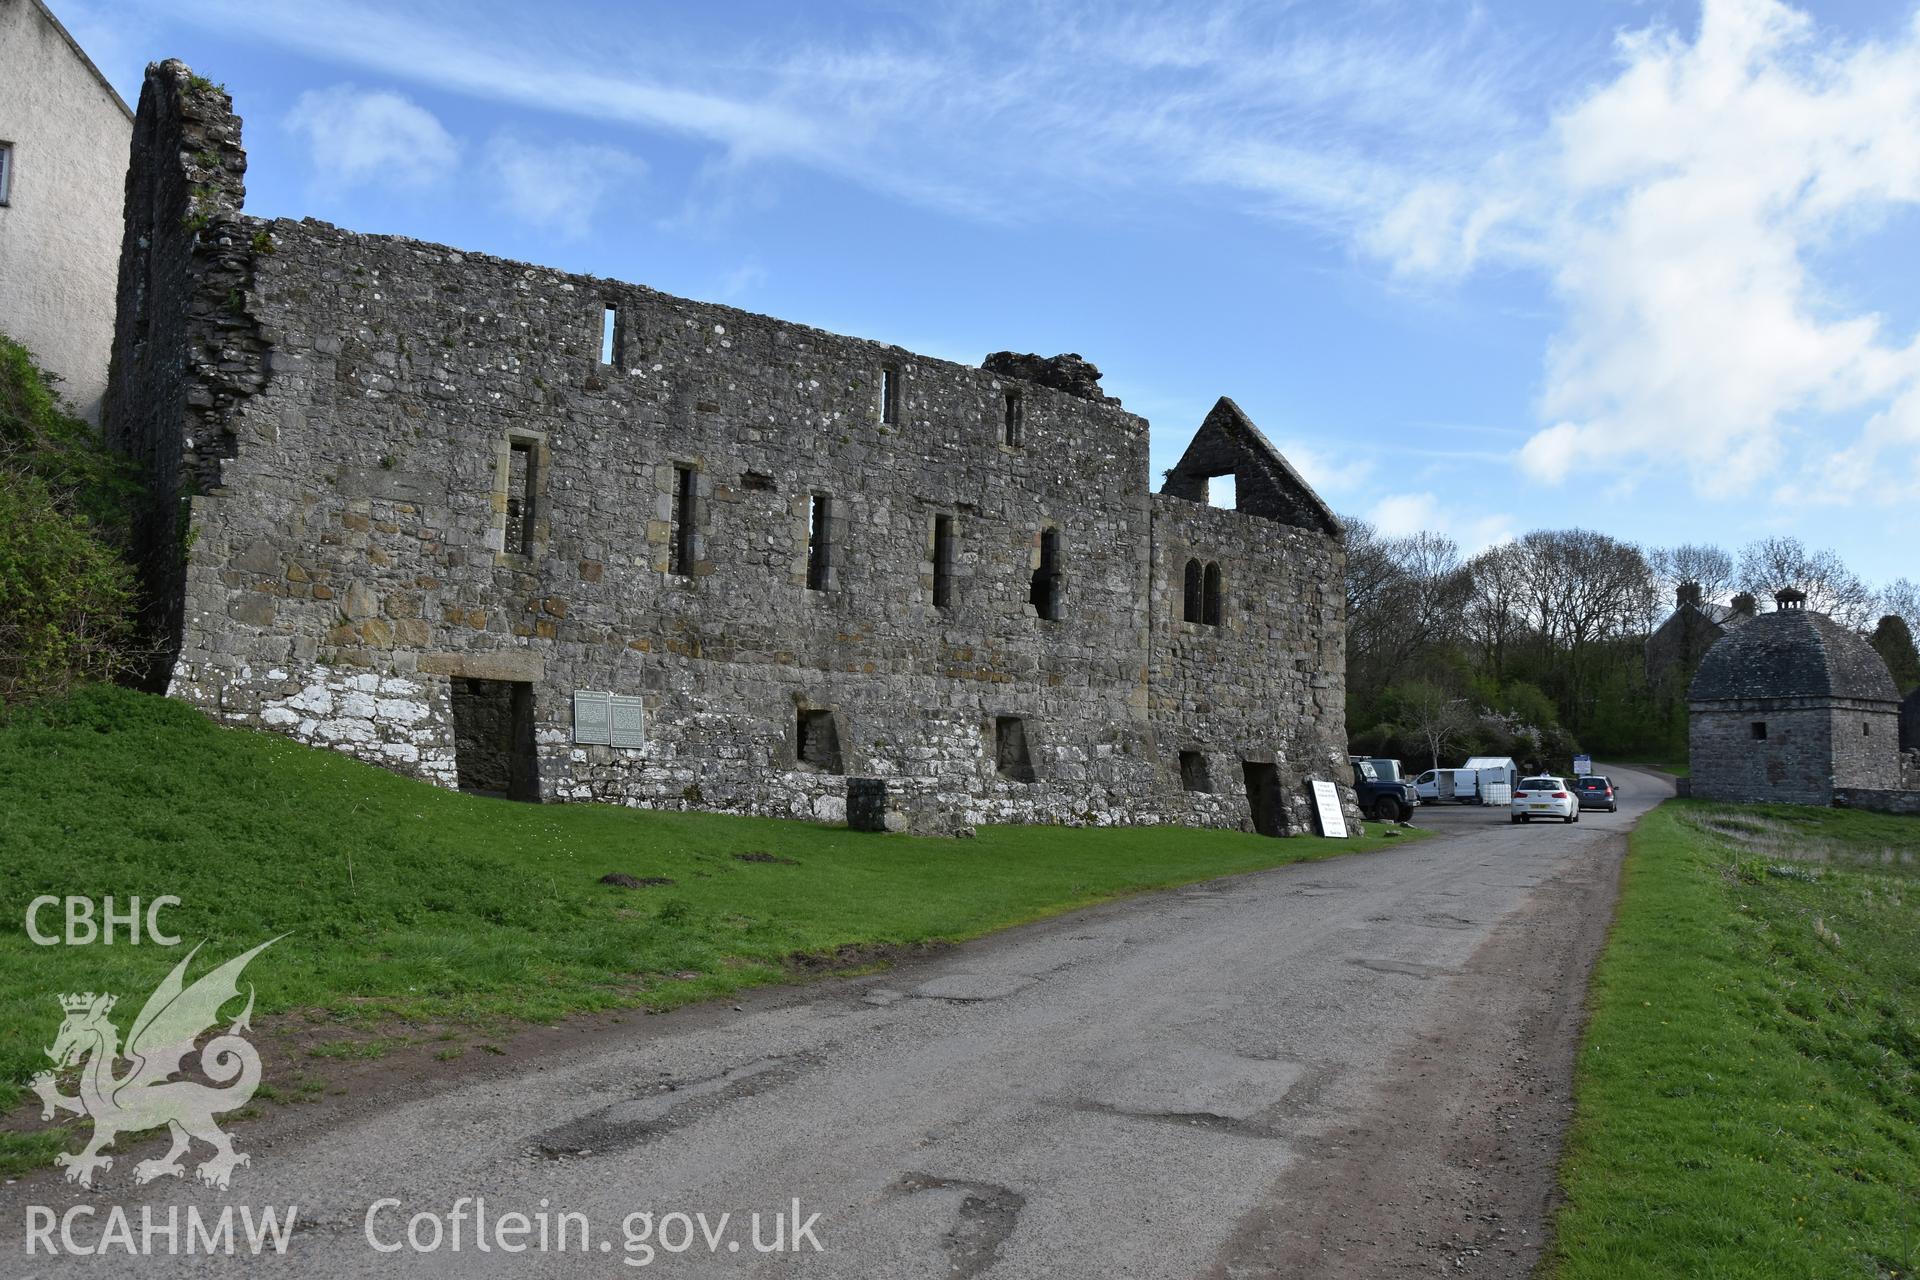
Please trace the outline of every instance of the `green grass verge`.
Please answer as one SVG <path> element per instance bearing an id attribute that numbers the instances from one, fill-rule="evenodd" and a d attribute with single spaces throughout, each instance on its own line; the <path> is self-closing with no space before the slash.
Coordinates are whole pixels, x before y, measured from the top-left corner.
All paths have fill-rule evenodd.
<path id="1" fill-rule="evenodd" d="M 1676 800 L 1644 817 L 1631 839 L 1618 919 L 1592 982 L 1592 1017 L 1577 1067 L 1576 1114 L 1563 1170 L 1568 1201 L 1559 1215 L 1552 1273 L 1561 1279 L 1665 1277 L 1907 1277 L 1920 1263 L 1920 819 L 1788 806 L 1732 806 Z"/>
<path id="2" fill-rule="evenodd" d="M 484 1026 L 626 1007 L 664 1008 L 794 976 L 793 956 L 964 939 L 1120 895 L 1389 844 L 1374 826 L 1361 840 L 1265 839 L 1231 831 L 1168 828 L 986 827 L 973 841 L 874 836 L 808 823 L 592 806 L 529 806 L 450 793 L 270 735 L 217 727 L 183 704 L 98 686 L 0 725 L 0 884 L 9 926 L 0 931 L 0 1110 L 15 1102 L 61 1020 L 55 993 L 82 990 L 119 992 L 121 1028 L 182 952 L 153 946 L 38 947 L 25 937 L 25 908 L 39 894 L 182 899 L 162 922 L 215 963 L 282 932 L 289 935 L 248 967 L 262 1016 L 294 1012 L 330 1031 L 307 1052 L 320 1060 L 383 1053 L 395 1024 Z M 30 1164 L 49 1136 L 0 1133 L 0 1166 L 10 1146 Z M 628 890 L 597 883 L 608 872 L 671 879 L 672 884 Z"/>

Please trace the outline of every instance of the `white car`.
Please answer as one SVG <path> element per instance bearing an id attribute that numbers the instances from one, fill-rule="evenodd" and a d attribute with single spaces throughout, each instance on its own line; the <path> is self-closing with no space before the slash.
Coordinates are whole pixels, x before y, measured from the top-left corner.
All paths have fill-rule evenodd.
<path id="1" fill-rule="evenodd" d="M 1512 793 L 1511 823 L 1531 822 L 1536 817 L 1543 819 L 1556 818 L 1565 823 L 1578 822 L 1580 814 L 1579 801 L 1575 790 L 1561 777 L 1537 776 L 1522 779 Z"/>

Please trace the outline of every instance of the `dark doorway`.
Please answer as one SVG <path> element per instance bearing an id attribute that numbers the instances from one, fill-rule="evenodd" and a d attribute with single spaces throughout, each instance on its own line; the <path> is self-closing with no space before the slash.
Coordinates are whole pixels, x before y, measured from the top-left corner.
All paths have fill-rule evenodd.
<path id="1" fill-rule="evenodd" d="M 530 682 L 453 678 L 451 685 L 458 787 L 464 791 L 536 803 L 540 799 L 534 734 L 533 693 Z"/>
<path id="2" fill-rule="evenodd" d="M 1277 837 L 1285 834 L 1277 766 L 1273 764 L 1243 761 L 1243 770 L 1248 800 L 1256 834 Z"/>

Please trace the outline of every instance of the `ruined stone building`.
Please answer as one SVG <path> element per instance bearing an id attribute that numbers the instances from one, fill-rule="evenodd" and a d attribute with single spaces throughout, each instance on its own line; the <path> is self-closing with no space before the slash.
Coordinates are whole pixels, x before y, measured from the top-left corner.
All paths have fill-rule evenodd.
<path id="1" fill-rule="evenodd" d="M 1681 695 L 1707 651 L 1724 636 L 1753 618 L 1757 612 L 1755 598 L 1747 592 L 1738 593 L 1728 605 L 1706 600 L 1700 583 L 1686 582 L 1677 586 L 1675 609 L 1648 638 L 1645 648 L 1645 665 L 1649 688 L 1661 694 Z"/>
<path id="2" fill-rule="evenodd" d="M 975 369 L 645 288 L 320 224 L 245 216 L 240 127 L 225 93 L 171 62 L 149 68 L 136 123 L 107 427 L 144 465 L 155 500 L 141 531 L 155 632 L 168 640 L 167 687 L 225 721 L 266 727 L 450 786 L 533 797 L 839 820 L 850 791 L 883 790 L 891 824 L 936 830 L 989 821 L 1188 823 L 1287 833 L 1310 830 L 1310 779 L 1344 780 L 1342 535 L 1334 517 L 1230 400 L 1220 400 L 1160 494 L 1148 486 L 1148 424 L 1102 394 L 1090 364 L 1002 355 Z M 1208 506 L 1207 479 L 1234 475 L 1239 510 Z"/>
<path id="3" fill-rule="evenodd" d="M 1904 791 L 1899 742 L 1899 696 L 1883 661 L 1863 636 L 1804 606 L 1805 594 L 1790 588 L 1777 594 L 1777 608 L 1750 621 L 1710 648 L 1689 688 L 1691 794 L 1702 798 L 1743 802 L 1767 801 L 1827 805 L 1838 802 L 1885 808 L 1920 810 L 1920 792 Z"/>
<path id="4" fill-rule="evenodd" d="M 107 380 L 122 224 L 121 205 L 132 112 L 42 0 L 0 0 L 0 330 L 29 350 L 40 367 L 61 377 L 60 393 L 79 414 L 97 425 Z"/>

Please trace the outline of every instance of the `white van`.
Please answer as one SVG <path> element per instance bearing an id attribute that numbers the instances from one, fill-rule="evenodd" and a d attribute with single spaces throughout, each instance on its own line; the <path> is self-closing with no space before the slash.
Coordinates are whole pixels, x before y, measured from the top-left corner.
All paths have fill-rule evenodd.
<path id="1" fill-rule="evenodd" d="M 1425 771 L 1412 781 L 1422 804 L 1443 802 L 1474 803 L 1479 799 L 1479 776 L 1474 770 L 1466 769 L 1444 768 Z"/>

